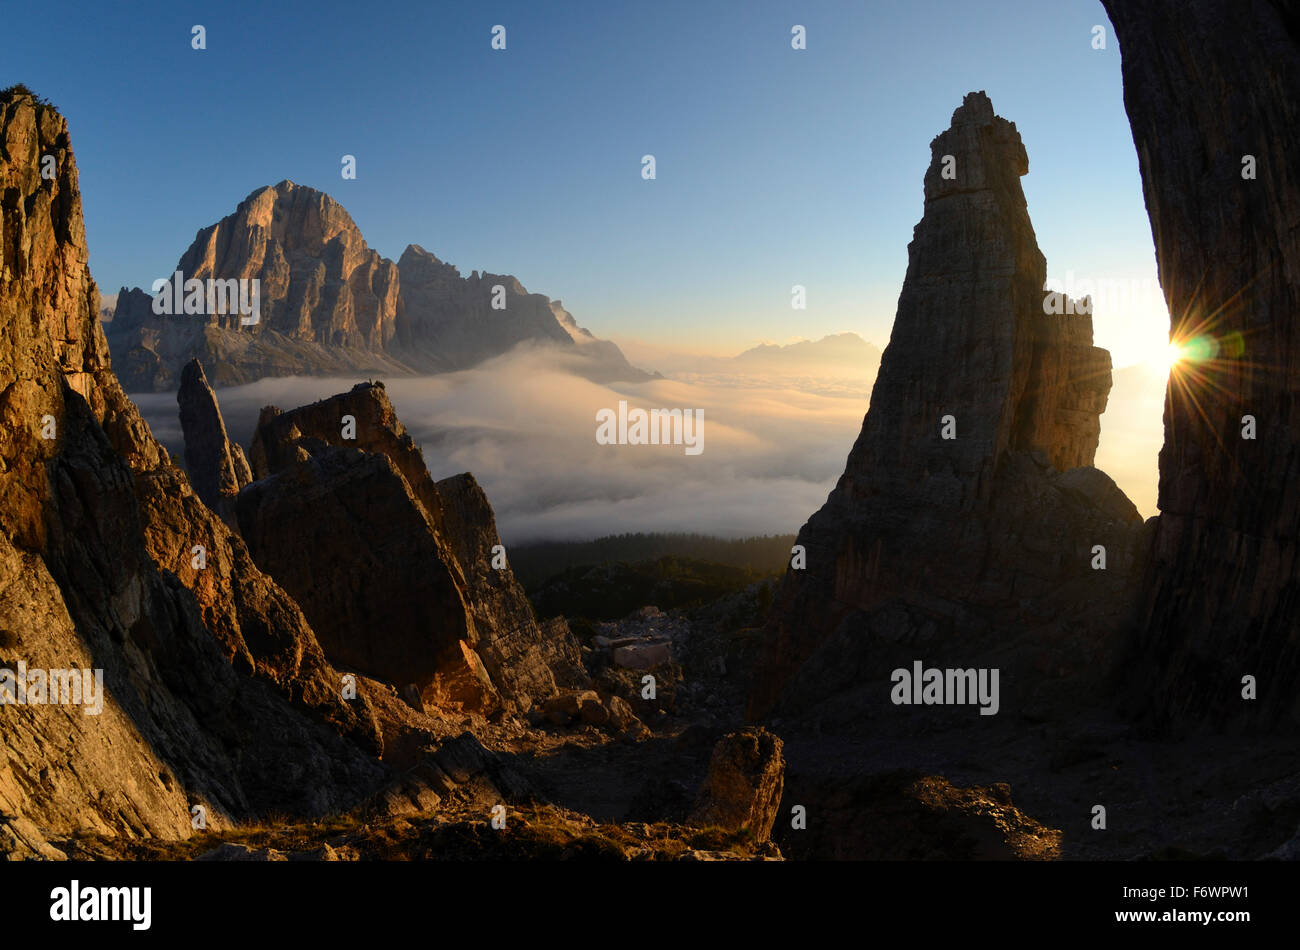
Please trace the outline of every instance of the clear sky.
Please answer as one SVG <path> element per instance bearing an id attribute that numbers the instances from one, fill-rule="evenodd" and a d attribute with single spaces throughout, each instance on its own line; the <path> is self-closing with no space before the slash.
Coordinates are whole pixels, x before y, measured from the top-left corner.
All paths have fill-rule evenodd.
<path id="1" fill-rule="evenodd" d="M 852 330 L 883 347 L 892 323 L 913 227 L 920 218 L 928 145 L 969 90 L 987 90 L 997 112 L 1018 124 L 1031 160 L 1024 190 L 1050 275 L 1154 281 L 1154 255 L 1132 140 L 1123 107 L 1118 46 L 1098 0 L 831 2 L 428 2 L 387 4 L 295 2 L 8 4 L 4 10 L 0 86 L 23 81 L 67 115 L 80 170 L 93 274 L 105 293 L 165 276 L 198 230 L 229 213 L 251 190 L 286 178 L 326 191 L 344 204 L 373 248 L 393 259 L 415 242 L 460 267 L 515 274 L 531 290 L 560 298 L 581 323 L 603 337 L 686 349 L 734 352 L 753 344 Z M 1095 315 L 1098 341 L 1124 366 L 1163 344 L 1168 320 L 1156 300 Z M 790 309 L 791 285 L 807 286 L 808 310 Z M 341 180 L 342 155 L 357 156 L 357 180 Z M 657 180 L 641 178 L 641 156 L 656 156 Z M 794 24 L 806 26 L 807 50 L 790 48 Z M 506 26 L 506 50 L 491 50 L 492 26 Z M 192 25 L 205 26 L 207 50 L 191 49 Z M 1106 50 L 1091 48 L 1095 24 L 1107 28 Z"/>

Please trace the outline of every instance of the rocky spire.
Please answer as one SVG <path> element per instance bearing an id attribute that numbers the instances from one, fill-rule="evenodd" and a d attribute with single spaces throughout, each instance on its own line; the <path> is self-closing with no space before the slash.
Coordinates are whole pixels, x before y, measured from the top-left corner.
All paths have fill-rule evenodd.
<path id="1" fill-rule="evenodd" d="M 1007 450 L 1042 450 L 1057 470 L 1092 464 L 1111 380 L 1109 354 L 1093 347 L 1090 314 L 1045 315 L 1046 261 L 1038 247 L 1019 179 L 1028 172 L 1028 158 L 1014 123 L 997 116 L 984 92 L 968 94 L 953 115 L 950 128 L 931 141 L 931 162 L 924 179 L 925 210 L 909 248 L 909 263 L 890 340 L 872 393 L 871 408 L 847 466 L 846 478 L 862 478 L 916 502 L 949 504 L 954 484 L 961 484 L 960 506 L 986 500 L 994 467 Z M 941 419 L 953 416 L 957 438 L 941 439 Z"/>
<path id="2" fill-rule="evenodd" d="M 185 445 L 186 464 L 191 484 L 199 497 L 233 529 L 237 530 L 234 508 L 234 499 L 240 489 L 251 481 L 251 471 L 242 448 L 228 437 L 215 393 L 208 384 L 199 360 L 191 360 L 184 368 L 177 397 Z"/>
<path id="3" fill-rule="evenodd" d="M 968 94 L 946 130 L 934 139 L 924 183 L 925 210 L 909 248 L 909 264 L 889 345 L 885 351 L 866 417 L 837 488 L 798 536 L 807 560 L 789 570 L 773 615 L 751 712 L 757 714 L 776 702 L 788 679 L 840 625 L 865 629 L 878 606 L 896 598 L 912 604 L 908 626 L 964 624 L 970 607 L 1049 600 L 1065 581 L 1090 575 L 1087 553 L 1095 543 L 1129 551 L 1131 527 L 1142 519 L 1107 476 L 1091 468 L 1111 380 L 1109 354 L 1093 346 L 1089 301 L 1044 308 L 1046 265 L 1034 235 L 1019 178 L 1028 172 L 1027 155 L 1014 124 L 996 115 L 984 92 Z M 987 615 L 962 632 L 1018 622 L 1013 609 L 990 621 Z"/>

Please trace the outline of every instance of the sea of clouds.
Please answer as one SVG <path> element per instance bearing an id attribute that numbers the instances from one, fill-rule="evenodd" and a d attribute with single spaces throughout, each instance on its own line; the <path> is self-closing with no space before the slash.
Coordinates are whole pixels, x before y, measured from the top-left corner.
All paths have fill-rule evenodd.
<path id="1" fill-rule="evenodd" d="M 678 374 L 677 378 L 605 385 L 581 378 L 554 352 L 520 349 L 469 370 L 429 377 L 385 379 L 385 385 L 401 420 L 421 446 L 434 478 L 471 471 L 488 494 L 507 544 L 544 539 L 584 539 L 630 531 L 692 531 L 730 537 L 795 532 L 822 505 L 844 467 L 869 403 L 871 378 L 813 379 L 718 372 Z M 1116 479 L 1145 517 L 1155 513 L 1156 458 L 1162 436 L 1160 421 L 1163 380 L 1153 375 L 1117 372 L 1116 391 L 1105 417 L 1098 465 Z M 621 399 L 634 408 L 703 409 L 703 453 L 688 456 L 681 445 L 601 445 L 595 440 L 597 410 L 616 409 Z M 287 410 L 349 389 L 359 380 L 291 377 L 218 390 L 218 396 L 230 435 L 247 448 L 261 407 L 272 404 Z M 179 457 L 184 454 L 174 393 L 132 395 L 157 436 Z"/>
<path id="2" fill-rule="evenodd" d="M 784 380 L 714 376 L 603 385 L 575 376 L 564 362 L 546 351 L 518 350 L 469 370 L 427 377 L 385 379 L 385 386 L 401 420 L 421 447 L 434 478 L 472 471 L 492 501 L 502 536 L 511 544 L 540 539 L 583 539 L 628 531 L 691 531 L 731 537 L 796 532 L 811 513 L 821 506 L 841 471 L 865 412 L 870 389 L 862 380 L 820 381 L 815 393 Z M 595 441 L 597 410 L 617 408 L 620 399 L 633 407 L 703 409 L 703 453 L 688 457 L 682 445 L 600 445 Z M 350 389 L 357 379 L 274 378 L 217 391 L 230 436 L 248 448 L 260 408 L 271 404 L 287 410 Z M 184 456 L 174 393 L 131 394 L 157 436 L 175 455 Z"/>

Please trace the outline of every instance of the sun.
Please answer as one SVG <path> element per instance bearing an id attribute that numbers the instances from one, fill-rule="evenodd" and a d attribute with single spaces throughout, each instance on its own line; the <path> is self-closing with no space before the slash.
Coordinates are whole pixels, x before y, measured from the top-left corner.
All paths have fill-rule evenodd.
<path id="1" fill-rule="evenodd" d="M 1171 341 L 1165 342 L 1153 341 L 1147 350 L 1147 355 L 1144 361 L 1149 368 L 1164 374 L 1168 374 L 1189 363 L 1192 359 L 1192 355 L 1185 341 Z"/>

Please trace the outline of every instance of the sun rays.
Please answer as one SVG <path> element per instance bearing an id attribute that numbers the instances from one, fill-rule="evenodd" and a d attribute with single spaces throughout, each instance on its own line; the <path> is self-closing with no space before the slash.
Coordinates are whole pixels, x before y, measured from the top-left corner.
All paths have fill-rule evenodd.
<path id="1" fill-rule="evenodd" d="M 1199 419 L 1192 427 L 1210 435 L 1234 472 L 1242 473 L 1237 455 L 1227 447 L 1228 432 L 1223 430 L 1225 419 L 1229 429 L 1248 425 L 1253 439 L 1254 416 L 1260 407 L 1247 405 L 1252 397 L 1259 398 L 1259 386 L 1280 369 L 1266 360 L 1270 354 L 1259 354 L 1246 339 L 1258 331 L 1235 329 L 1247 323 L 1245 309 L 1249 304 L 1249 286 L 1231 295 L 1212 310 L 1200 311 L 1199 301 L 1204 298 L 1204 275 L 1191 294 L 1191 299 L 1169 343 L 1170 369 L 1166 400 L 1166 442 L 1176 448 L 1185 433 L 1179 429 Z"/>

